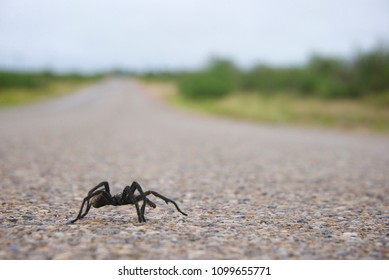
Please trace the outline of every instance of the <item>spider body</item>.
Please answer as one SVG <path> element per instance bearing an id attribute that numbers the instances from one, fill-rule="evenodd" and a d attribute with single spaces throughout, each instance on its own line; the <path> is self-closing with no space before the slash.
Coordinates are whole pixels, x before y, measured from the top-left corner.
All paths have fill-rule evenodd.
<path id="1" fill-rule="evenodd" d="M 125 187 L 122 193 L 111 195 L 109 186 L 108 182 L 104 181 L 95 187 L 90 190 L 87 195 L 84 199 L 81 206 L 78 216 L 73 220 L 68 223 L 73 223 L 78 220 L 86 216 L 89 211 L 91 207 L 98 208 L 103 207 L 109 205 L 115 206 L 130 205 L 135 205 L 138 217 L 139 222 L 147 222 L 144 216 L 146 203 L 147 204 L 154 209 L 157 205 L 146 197 L 151 194 L 165 201 L 166 204 L 170 203 L 174 204 L 177 210 L 183 215 L 187 216 L 187 214 L 181 211 L 177 204 L 172 200 L 154 191 L 144 191 L 139 183 L 135 181 L 129 186 Z M 141 208 L 139 206 L 139 201 L 143 201 Z M 135 195 L 135 191 L 138 191 L 139 195 Z M 85 212 L 83 210 L 86 203 Z"/>

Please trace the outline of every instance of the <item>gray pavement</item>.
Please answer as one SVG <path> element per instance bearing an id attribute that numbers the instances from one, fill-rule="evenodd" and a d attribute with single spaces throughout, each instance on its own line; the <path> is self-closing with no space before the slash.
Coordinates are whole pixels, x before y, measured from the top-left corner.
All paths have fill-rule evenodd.
<path id="1" fill-rule="evenodd" d="M 385 136 L 362 135 L 261 125 L 188 114 L 172 109 L 150 94 L 135 81 L 122 78 L 111 78 L 74 94 L 44 103 L 0 111 L 0 259 L 389 259 L 389 138 Z M 151 189 L 175 200 L 188 216 L 184 216 L 158 198 L 150 197 L 157 205 L 157 209 L 146 208 L 147 224 L 138 223 L 134 206 L 93 208 L 86 217 L 72 225 L 65 224 L 76 216 L 83 198 L 89 190 L 103 180 L 109 181 L 113 193 L 121 192 L 124 186 L 136 180 L 147 190 Z"/>

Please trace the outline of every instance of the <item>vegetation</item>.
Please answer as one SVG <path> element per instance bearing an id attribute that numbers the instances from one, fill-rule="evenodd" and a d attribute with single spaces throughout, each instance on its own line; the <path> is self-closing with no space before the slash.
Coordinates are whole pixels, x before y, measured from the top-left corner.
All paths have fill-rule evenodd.
<path id="1" fill-rule="evenodd" d="M 235 90 L 238 88 L 240 75 L 239 71 L 231 62 L 224 60 L 214 60 L 205 70 L 196 73 L 183 75 L 179 81 L 179 85 L 181 92 L 185 97 L 198 99 L 199 98 L 215 98 L 222 97 Z"/>
<path id="2" fill-rule="evenodd" d="M 389 49 L 385 47 L 379 47 L 365 53 L 360 53 L 349 59 L 344 59 L 332 57 L 313 56 L 306 65 L 298 67 L 272 67 L 264 65 L 258 65 L 248 70 L 244 71 L 235 66 L 232 62 L 221 59 L 214 59 L 202 70 L 193 72 L 155 73 L 146 76 L 148 80 L 169 81 L 177 85 L 177 94 L 170 95 L 169 100 L 173 103 L 182 107 L 220 115 L 274 123 L 294 123 L 335 127 L 355 128 L 379 131 L 389 131 Z"/>
<path id="3" fill-rule="evenodd" d="M 241 71 L 231 62 L 224 60 L 213 60 L 205 70 L 178 76 L 179 87 L 184 96 L 192 98 L 211 98 L 224 96 L 236 90 L 256 91 L 260 94 L 275 94 L 289 92 L 293 92 L 302 96 L 315 96 L 323 98 L 356 98 L 368 95 L 386 93 L 389 89 L 389 50 L 382 47 L 367 53 L 360 53 L 350 60 L 344 60 L 337 58 L 329 57 L 313 56 L 306 65 L 299 67 L 291 67 L 277 68 L 264 65 L 258 65 L 247 71 Z"/>
<path id="4" fill-rule="evenodd" d="M 255 92 L 236 92 L 221 98 L 213 99 L 202 99 L 190 100 L 179 94 L 173 94 L 167 96 L 168 101 L 172 104 L 189 111 L 197 111 L 207 114 L 211 114 L 238 119 L 242 119 L 273 124 L 296 124 L 306 126 L 317 126 L 329 128 L 335 128 L 351 130 L 382 132 L 389 132 L 389 110 L 385 107 L 373 105 L 370 99 L 341 99 L 333 100 L 316 97 L 302 97 L 296 94 L 290 94 L 282 93 L 274 95 L 260 95 Z"/>
<path id="5" fill-rule="evenodd" d="M 12 106 L 29 103 L 70 92 L 81 86 L 100 78 L 101 77 L 96 75 L 90 76 L 86 76 L 78 74 L 72 74 L 60 75 L 49 72 L 33 73 L 0 71 L 0 107 Z"/>

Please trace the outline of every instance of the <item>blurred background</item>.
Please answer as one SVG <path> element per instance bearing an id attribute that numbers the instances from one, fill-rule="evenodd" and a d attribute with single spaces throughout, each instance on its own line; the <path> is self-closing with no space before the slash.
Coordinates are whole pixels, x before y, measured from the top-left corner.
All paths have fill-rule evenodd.
<path id="1" fill-rule="evenodd" d="M 389 133 L 389 0 L 285 0 L 273 1 L 251 0 L 0 0 L 0 259 L 331 259 L 389 259 L 389 196 Z M 91 210 L 83 220 L 69 226 L 67 222 L 75 218 L 89 190 L 101 181 L 108 181 L 113 195 L 136 179 L 146 190 L 154 190 L 175 201 L 189 217 L 182 216 L 173 206 L 153 197 L 158 208 L 146 210 L 147 224 L 138 224 L 134 207 L 107 207 Z"/>
<path id="2" fill-rule="evenodd" d="M 131 75 L 158 86 L 166 92 L 166 99 L 172 104 L 219 115 L 271 123 L 287 123 L 353 129 L 378 132 L 389 132 L 389 2 L 385 0 L 298 1 L 213 0 L 126 1 L 66 0 L 0 0 L 0 106 L 4 107 L 22 104 L 69 92 L 80 86 L 112 74 Z"/>

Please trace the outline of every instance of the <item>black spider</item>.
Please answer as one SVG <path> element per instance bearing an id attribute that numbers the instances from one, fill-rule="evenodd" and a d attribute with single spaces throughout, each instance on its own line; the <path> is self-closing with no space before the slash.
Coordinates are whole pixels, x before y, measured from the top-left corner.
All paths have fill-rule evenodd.
<path id="1" fill-rule="evenodd" d="M 177 210 L 183 215 L 187 216 L 187 214 L 181 211 L 177 204 L 172 200 L 163 196 L 158 193 L 154 191 L 148 191 L 144 192 L 140 184 L 135 181 L 129 186 L 125 187 L 122 193 L 119 193 L 113 196 L 111 195 L 108 182 L 104 181 L 95 187 L 90 190 L 87 195 L 84 199 L 81 206 L 78 216 L 73 220 L 68 223 L 73 223 L 78 220 L 86 216 L 92 206 L 95 208 L 99 208 L 108 205 L 118 206 L 125 205 L 135 205 L 138 217 L 139 222 L 147 222 L 144 216 L 146 203 L 154 209 L 157 205 L 146 197 L 151 194 L 162 199 L 168 204 L 169 202 L 174 204 Z M 140 209 L 138 202 L 143 200 L 143 203 Z M 87 204 L 85 212 L 83 214 L 83 210 L 85 203 Z M 139 193 L 139 195 L 135 195 L 136 189 Z"/>

